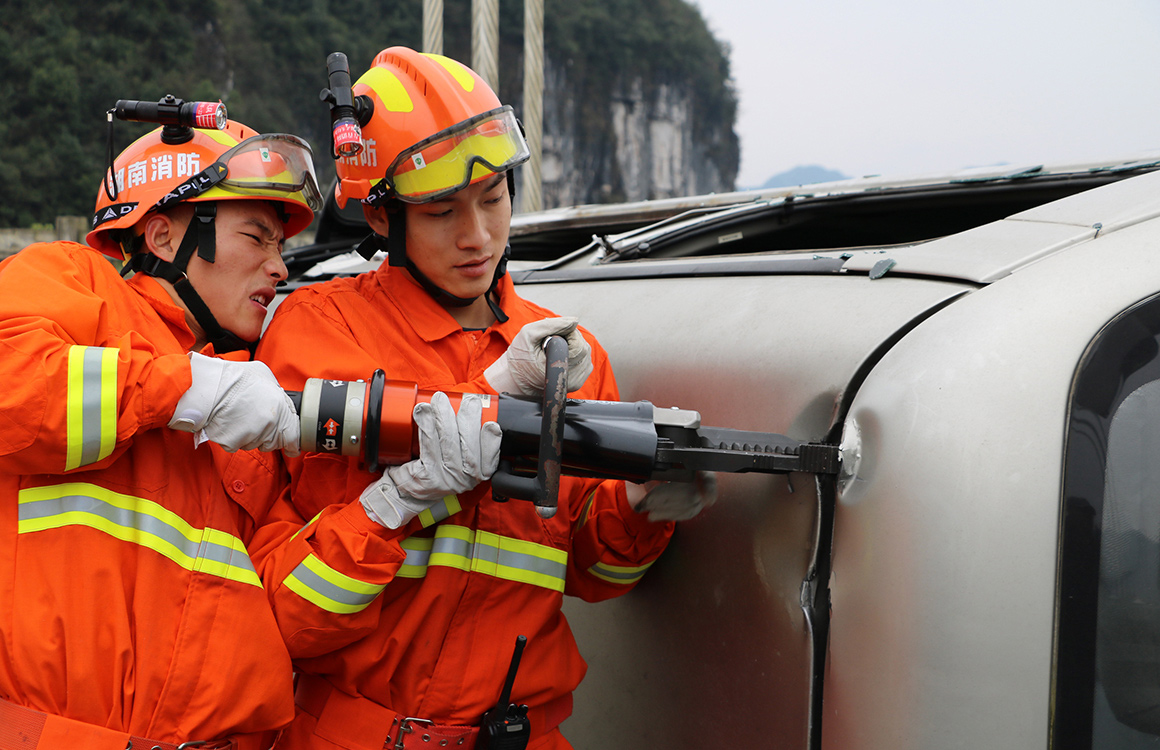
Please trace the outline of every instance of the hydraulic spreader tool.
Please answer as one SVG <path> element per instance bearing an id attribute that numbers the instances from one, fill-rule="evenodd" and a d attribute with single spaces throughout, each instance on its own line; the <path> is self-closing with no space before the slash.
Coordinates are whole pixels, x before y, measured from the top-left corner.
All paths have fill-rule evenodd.
<path id="1" fill-rule="evenodd" d="M 508 394 L 483 396 L 483 421 L 496 421 L 502 429 L 500 466 L 491 479 L 493 496 L 533 501 L 544 519 L 555 515 L 560 475 L 620 479 L 639 483 L 651 480 L 691 481 L 696 471 L 837 474 L 840 465 L 837 445 L 802 442 L 783 435 L 702 426 L 698 411 L 658 408 L 648 401 L 618 402 L 566 398 L 567 343 L 561 337 L 550 337 L 545 345 L 547 360 L 547 387 L 542 401 Z M 415 404 L 429 401 L 436 391 L 419 389 L 414 383 L 386 379 L 383 371 L 377 369 L 369 381 L 307 380 L 301 392 L 289 392 L 301 418 L 301 450 L 358 457 L 371 472 L 418 458 L 418 436 L 412 415 Z M 463 394 L 446 392 L 457 410 Z"/>

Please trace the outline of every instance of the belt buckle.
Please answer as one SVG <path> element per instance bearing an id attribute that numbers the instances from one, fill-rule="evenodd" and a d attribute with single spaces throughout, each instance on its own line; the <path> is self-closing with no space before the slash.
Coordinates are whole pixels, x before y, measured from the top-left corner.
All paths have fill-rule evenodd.
<path id="1" fill-rule="evenodd" d="M 176 750 L 189 750 L 203 746 L 208 744 L 208 741 L 187 741 L 176 746 Z M 127 743 L 125 750 L 132 750 L 133 746 L 133 742 L 131 738 Z M 161 745 L 154 745 L 150 750 L 161 750 Z"/>
<path id="2" fill-rule="evenodd" d="M 405 750 L 404 744 L 406 736 L 416 730 L 409 724 L 416 723 L 428 725 L 435 724 L 432 720 L 416 717 L 405 717 L 399 723 L 399 729 L 394 747 L 394 750 Z"/>

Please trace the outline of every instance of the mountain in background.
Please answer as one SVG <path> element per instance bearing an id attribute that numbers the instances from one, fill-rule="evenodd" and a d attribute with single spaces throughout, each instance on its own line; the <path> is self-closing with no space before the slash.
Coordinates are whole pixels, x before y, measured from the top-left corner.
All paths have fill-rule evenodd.
<path id="1" fill-rule="evenodd" d="M 837 171 L 828 169 L 818 165 L 798 166 L 769 178 L 759 189 L 795 186 L 848 179 L 847 175 Z"/>
<path id="2" fill-rule="evenodd" d="M 58 215 L 91 215 L 106 163 L 106 113 L 119 98 L 156 101 L 168 93 L 185 100 L 223 101 L 232 117 L 262 132 L 290 132 L 310 141 L 323 189 L 333 180 L 328 111 L 317 95 L 327 85 L 326 58 L 335 50 L 347 53 L 353 79 L 365 72 L 378 50 L 395 45 L 422 47 L 422 3 L 373 0 L 247 0 L 216 2 L 194 0 L 79 2 L 72 0 L 4 0 L 0 10 L 0 228 L 51 224 Z M 631 201 L 733 190 L 739 161 L 739 141 L 734 131 L 737 103 L 730 76 L 727 47 L 713 36 L 698 9 L 686 0 L 544 0 L 543 207 L 573 204 Z M 502 2 L 499 11 L 499 96 L 523 116 L 523 2 Z M 444 0 L 444 54 L 471 64 L 471 0 Z M 111 139 L 118 153 L 151 127 L 118 121 Z"/>

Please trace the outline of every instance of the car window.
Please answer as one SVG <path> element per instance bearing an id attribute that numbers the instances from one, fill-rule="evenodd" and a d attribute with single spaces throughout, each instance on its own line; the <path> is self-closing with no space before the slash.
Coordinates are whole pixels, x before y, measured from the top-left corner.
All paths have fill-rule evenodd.
<path id="1" fill-rule="evenodd" d="M 1156 747 L 1160 733 L 1160 500 L 1160 381 L 1151 381 L 1132 392 L 1117 408 L 1110 425 L 1102 511 L 1096 653 L 1096 700 L 1093 731 L 1096 746 L 1125 748 Z"/>
<path id="2" fill-rule="evenodd" d="M 1061 545 L 1052 734 L 1054 748 L 1151 748 L 1160 743 L 1160 297 L 1144 301 L 1110 323 L 1092 344 L 1076 375 L 1065 456 L 1062 541 Z"/>

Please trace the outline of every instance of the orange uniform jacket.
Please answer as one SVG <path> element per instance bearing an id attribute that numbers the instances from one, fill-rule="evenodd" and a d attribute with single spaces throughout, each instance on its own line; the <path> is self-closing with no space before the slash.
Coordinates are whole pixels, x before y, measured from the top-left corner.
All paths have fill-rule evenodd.
<path id="1" fill-rule="evenodd" d="M 225 496 L 208 445 L 195 450 L 192 435 L 165 427 L 191 380 L 187 349 L 195 343 L 182 312 L 153 279 L 139 275 L 126 283 L 96 251 L 74 243 L 35 244 L 0 264 L 0 549 L 0 698 L 25 707 L 156 740 L 176 743 L 272 730 L 288 722 L 293 713 L 290 663 L 265 594 L 244 546 L 265 507 L 240 507 Z M 100 747 L 91 743 L 54 739 L 47 725 L 40 747 Z"/>
<path id="2" fill-rule="evenodd" d="M 511 700 L 533 707 L 566 704 L 586 669 L 561 610 L 564 593 L 595 602 L 627 592 L 665 548 L 673 525 L 652 523 L 627 506 L 623 482 L 564 478 L 556 517 L 543 522 L 529 501 L 493 502 L 487 483 L 432 514 L 425 513 L 397 532 L 368 520 L 356 498 L 375 476 L 355 467 L 355 459 L 316 454 L 290 460 L 292 508 L 281 504 L 283 519 L 258 533 L 269 542 L 251 550 L 272 596 L 277 617 L 299 672 L 320 676 L 345 694 L 363 696 L 403 714 L 451 724 L 475 724 L 497 701 L 518 634 L 529 638 Z M 492 393 L 482 376 L 525 324 L 553 314 L 517 296 L 509 276 L 500 284 L 501 306 L 511 319 L 482 331 L 464 331 L 410 276 L 383 265 L 377 272 L 300 289 L 279 308 L 257 351 L 288 389 L 301 389 L 306 378 L 369 379 L 376 367 L 384 369 L 388 379 L 415 381 L 424 388 Z M 576 398 L 616 400 L 618 395 L 606 353 L 587 333 L 593 352 L 594 372 Z M 298 730 L 287 747 L 381 746 L 382 738 L 365 737 L 349 745 L 303 740 Z M 312 519 L 288 545 L 280 543 L 303 527 L 303 519 Z M 343 734 L 344 727 L 328 727 L 325 732 Z"/>

